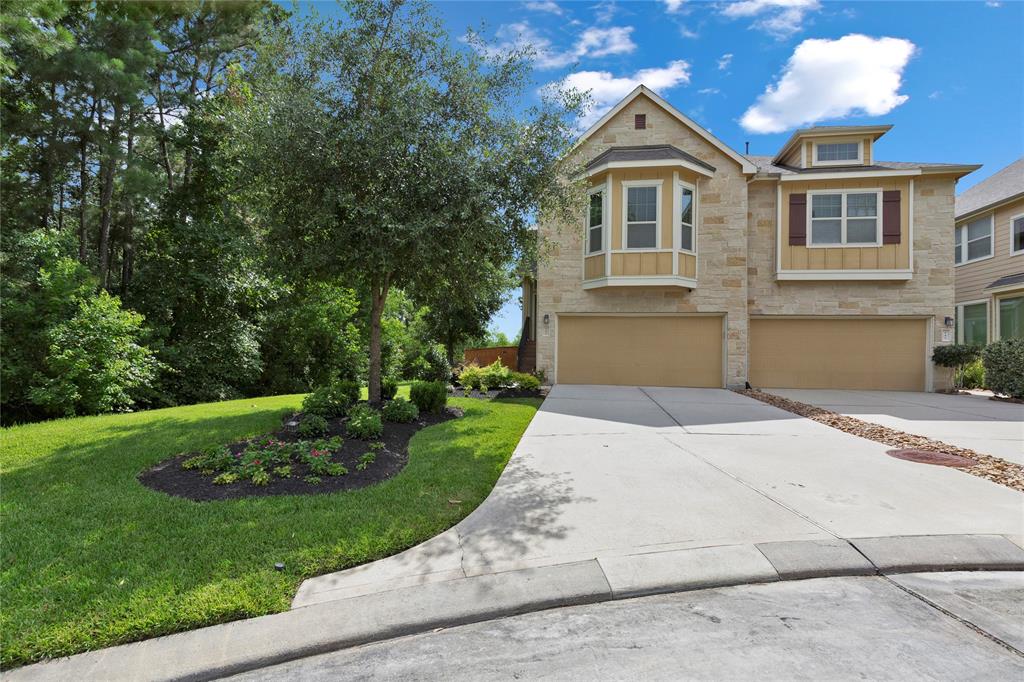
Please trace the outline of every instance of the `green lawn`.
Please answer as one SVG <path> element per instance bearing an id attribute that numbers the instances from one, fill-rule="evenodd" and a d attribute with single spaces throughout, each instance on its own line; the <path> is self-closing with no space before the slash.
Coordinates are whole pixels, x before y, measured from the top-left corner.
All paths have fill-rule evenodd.
<path id="1" fill-rule="evenodd" d="M 410 463 L 398 477 L 363 490 L 326 495 L 288 496 L 199 503 L 175 498 L 144 488 L 135 478 L 141 470 L 174 454 L 273 430 L 283 414 L 299 407 L 302 396 L 295 395 L 207 404 L 129 414 L 79 418 L 13 427 L 0 431 L 2 600 L 0 631 L 4 667 L 226 621 L 286 610 L 301 579 L 391 555 L 445 530 L 474 509 L 490 491 L 540 402 L 536 400 L 489 402 L 457 398 L 449 402 L 465 409 L 465 417 L 420 431 L 410 443 Z M 274 562 L 284 562 L 284 572 L 274 572 Z"/>

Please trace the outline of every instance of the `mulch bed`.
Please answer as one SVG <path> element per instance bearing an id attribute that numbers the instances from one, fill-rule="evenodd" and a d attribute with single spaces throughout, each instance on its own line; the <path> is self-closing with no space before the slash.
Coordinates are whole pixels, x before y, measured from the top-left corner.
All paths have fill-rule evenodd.
<path id="1" fill-rule="evenodd" d="M 348 473 L 340 476 L 321 476 L 321 483 L 314 484 L 303 480 L 310 472 L 304 463 L 296 461 L 291 462 L 292 474 L 289 478 L 273 478 L 268 485 L 258 486 L 247 480 L 223 485 L 213 483 L 213 475 L 204 474 L 194 469 L 182 469 L 182 462 L 199 453 L 185 453 L 163 461 L 140 474 L 138 479 L 145 486 L 170 495 L 198 501 L 208 501 L 260 496 L 321 494 L 360 489 L 388 479 L 398 474 L 408 462 L 408 444 L 413 435 L 421 429 L 463 416 L 461 409 L 449 407 L 442 413 L 423 413 L 416 421 L 404 424 L 385 422 L 382 437 L 373 441 L 366 441 L 345 436 L 344 417 L 328 420 L 328 433 L 323 437 L 340 436 L 345 439 L 342 448 L 331 455 L 331 461 L 340 462 L 348 469 Z M 376 454 L 375 461 L 362 471 L 356 469 L 360 456 L 368 451 L 370 442 L 383 441 L 385 448 Z M 294 428 L 286 426 L 272 434 L 276 439 L 287 442 L 312 439 L 299 437 Z M 229 446 L 233 453 L 242 452 L 249 440 L 234 443 Z M 285 418 L 285 424 L 296 421 L 294 415 Z"/>
<path id="2" fill-rule="evenodd" d="M 541 390 L 505 389 L 485 391 L 476 391 L 478 390 L 467 391 L 460 387 L 455 387 L 450 392 L 451 397 L 482 399 L 487 400 L 517 398 L 543 398 L 545 393 Z"/>
<path id="3" fill-rule="evenodd" d="M 975 461 L 974 465 L 960 470 L 1024 493 L 1024 466 L 996 457 L 921 436 L 914 435 L 814 406 L 785 398 L 755 389 L 741 389 L 736 392 L 850 434 L 899 448 L 920 450 L 960 456 Z"/>

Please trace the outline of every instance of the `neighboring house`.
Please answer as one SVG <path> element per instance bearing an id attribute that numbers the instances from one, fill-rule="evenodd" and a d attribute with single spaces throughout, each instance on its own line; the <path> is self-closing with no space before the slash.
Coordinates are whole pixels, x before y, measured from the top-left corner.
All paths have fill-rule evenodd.
<path id="1" fill-rule="evenodd" d="M 934 345 L 953 341 L 954 292 L 953 235 L 955 181 L 979 166 L 877 161 L 874 147 L 891 126 L 817 127 L 796 131 L 775 157 L 750 157 L 739 154 L 642 85 L 581 136 L 572 157 L 587 180 L 589 209 L 582 225 L 564 229 L 545 223 L 538 228 L 551 253 L 539 262 L 536 280 L 525 284 L 524 327 L 535 328 L 536 363 L 551 383 L 575 383 L 712 387 L 733 386 L 859 388 L 926 390 L 947 385 L 947 374 L 935 372 L 929 356 Z"/>
<path id="2" fill-rule="evenodd" d="M 981 345 L 1004 338 L 1024 336 L 1024 157 L 959 195 L 956 201 L 955 253 L 956 271 L 956 333 L 958 342 Z"/>

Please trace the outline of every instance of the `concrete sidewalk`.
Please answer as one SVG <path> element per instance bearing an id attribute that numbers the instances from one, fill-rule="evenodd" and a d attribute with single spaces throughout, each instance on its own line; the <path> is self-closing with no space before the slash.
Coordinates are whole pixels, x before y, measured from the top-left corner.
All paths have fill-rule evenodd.
<path id="1" fill-rule="evenodd" d="M 794 389 L 765 389 L 770 393 L 908 433 L 926 437 L 1024 465 L 1024 405 L 991 400 L 984 395 L 953 395 L 930 393 L 856 390 Z"/>
<path id="2" fill-rule="evenodd" d="M 477 510 L 449 531 L 403 553 L 364 566 L 307 580 L 299 589 L 290 612 L 127 645 L 15 671 L 9 679 L 103 678 L 108 679 L 204 679 L 396 636 L 548 608 L 664 592 L 824 576 L 962 569 L 1016 570 L 1024 568 L 1024 494 L 958 471 L 889 458 L 884 445 L 858 438 L 726 390 L 556 386 L 535 417 L 490 496 Z"/>

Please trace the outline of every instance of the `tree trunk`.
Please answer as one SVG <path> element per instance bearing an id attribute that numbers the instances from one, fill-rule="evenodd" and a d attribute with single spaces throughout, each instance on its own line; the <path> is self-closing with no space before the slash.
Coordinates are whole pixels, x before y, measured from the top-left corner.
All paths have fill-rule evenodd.
<path id="1" fill-rule="evenodd" d="M 371 285 L 370 337 L 369 342 L 369 366 L 368 389 L 369 403 L 378 405 L 381 401 L 381 384 L 382 378 L 381 355 L 381 319 L 388 291 L 389 277 L 385 276 L 382 282 L 376 281 Z"/>
<path id="2" fill-rule="evenodd" d="M 104 288 L 109 287 L 110 241 L 110 236 L 112 217 L 112 208 L 111 203 L 120 142 L 119 125 L 122 109 L 120 102 L 114 104 L 113 119 L 109 130 L 108 149 L 101 173 L 102 181 L 100 201 L 101 221 L 98 247 L 100 260 L 99 265 L 99 273 L 100 285 Z"/>
<path id="3" fill-rule="evenodd" d="M 79 181 L 80 185 L 79 190 L 79 262 L 86 265 L 87 255 L 87 242 L 88 238 L 87 223 L 88 183 L 87 142 L 84 132 L 80 137 L 79 148 Z"/>

